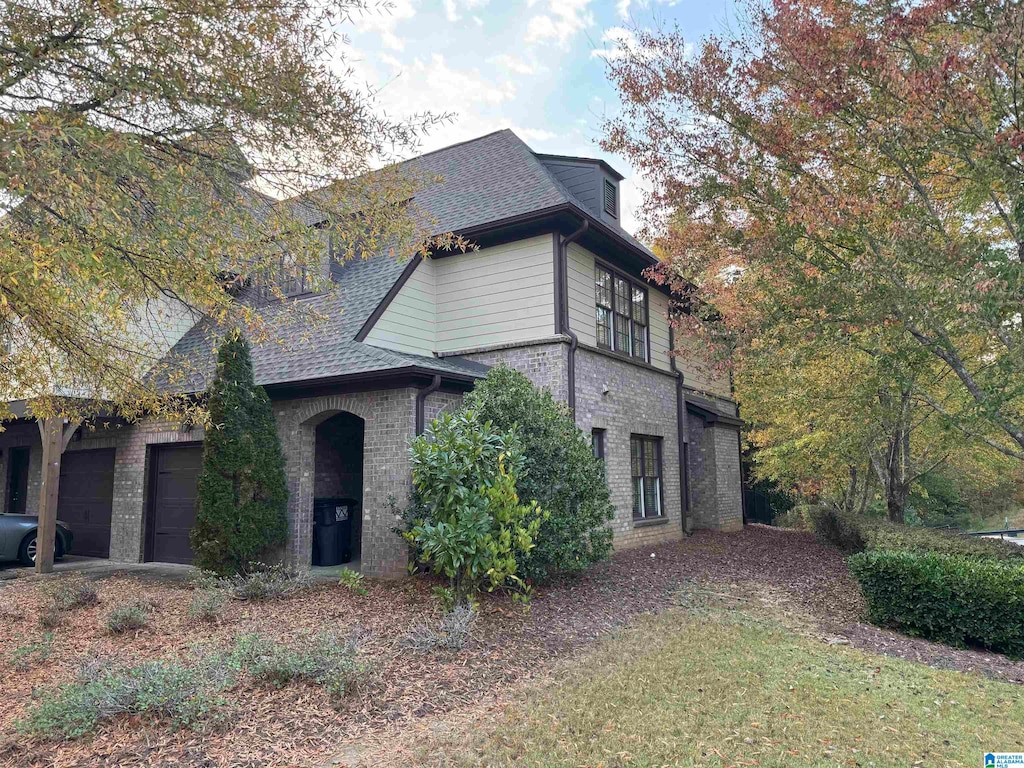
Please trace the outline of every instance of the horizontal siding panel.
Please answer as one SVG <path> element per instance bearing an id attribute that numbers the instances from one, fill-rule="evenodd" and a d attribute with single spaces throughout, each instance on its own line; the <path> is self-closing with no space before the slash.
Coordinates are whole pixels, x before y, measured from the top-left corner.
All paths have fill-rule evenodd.
<path id="1" fill-rule="evenodd" d="M 435 264 L 432 260 L 424 260 L 416 268 L 367 336 L 366 341 L 372 345 L 404 352 L 429 356 L 433 354 L 436 344 L 436 313 L 434 296 Z"/>
<path id="2" fill-rule="evenodd" d="M 649 330 L 651 345 L 651 363 L 662 370 L 671 370 L 670 345 L 670 337 L 667 316 L 669 302 L 667 297 L 657 291 L 649 290 Z"/>
<path id="3" fill-rule="evenodd" d="M 442 352 L 530 340 L 552 335 L 554 319 L 554 283 L 551 235 L 547 235 L 446 258 L 436 261 L 437 351 Z"/>
<path id="4" fill-rule="evenodd" d="M 568 304 L 570 328 L 576 333 L 581 343 L 596 347 L 596 307 L 594 281 L 594 254 L 574 243 L 569 245 L 567 278 L 568 286 Z"/>
<path id="5" fill-rule="evenodd" d="M 553 277 L 550 271 L 543 273 L 532 273 L 525 270 L 520 273 L 513 272 L 487 280 L 487 286 L 482 286 L 480 279 L 464 280 L 456 284 L 448 284 L 438 291 L 437 298 L 440 311 L 445 311 L 446 305 L 460 301 L 466 298 L 477 297 L 512 290 L 518 290 L 522 293 L 524 289 L 551 289 L 553 285 Z"/>

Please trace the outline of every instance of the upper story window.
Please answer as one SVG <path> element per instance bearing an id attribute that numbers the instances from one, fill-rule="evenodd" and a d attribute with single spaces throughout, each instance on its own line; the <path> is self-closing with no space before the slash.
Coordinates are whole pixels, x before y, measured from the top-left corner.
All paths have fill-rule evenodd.
<path id="1" fill-rule="evenodd" d="M 645 361 L 649 361 L 648 334 L 648 298 L 646 288 L 599 265 L 595 268 L 595 287 L 597 342 L 599 347 L 618 352 Z"/>
<path id="2" fill-rule="evenodd" d="M 605 179 L 603 183 L 603 207 L 605 212 L 611 216 L 617 218 L 617 190 L 615 185 L 611 182 Z"/>

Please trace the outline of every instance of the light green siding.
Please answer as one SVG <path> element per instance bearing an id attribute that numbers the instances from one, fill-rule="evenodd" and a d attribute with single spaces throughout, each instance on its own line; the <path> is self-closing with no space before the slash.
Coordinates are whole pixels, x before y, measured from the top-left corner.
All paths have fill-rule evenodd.
<path id="1" fill-rule="evenodd" d="M 595 296 L 595 254 L 573 242 L 568 249 L 568 304 L 570 329 L 578 336 L 579 342 L 593 347 L 597 345 L 596 335 Z"/>
<path id="2" fill-rule="evenodd" d="M 366 342 L 375 346 L 410 353 L 431 356 L 436 347 L 435 270 L 436 264 L 432 259 L 425 259 L 419 264 L 366 337 Z"/>
<path id="3" fill-rule="evenodd" d="M 438 259 L 435 263 L 436 311 L 436 350 L 442 353 L 550 337 L 554 331 L 554 281 L 552 235 L 543 235 L 532 238 Z"/>

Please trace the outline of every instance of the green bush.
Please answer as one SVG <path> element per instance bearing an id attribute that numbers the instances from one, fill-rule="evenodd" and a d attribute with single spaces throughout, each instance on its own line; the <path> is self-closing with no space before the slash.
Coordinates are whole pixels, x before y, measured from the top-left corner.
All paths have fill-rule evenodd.
<path id="1" fill-rule="evenodd" d="M 1019 658 L 1024 657 L 1024 566 L 1008 561 L 926 552 L 878 550 L 861 553 L 849 558 L 849 568 L 859 583 L 867 601 L 870 619 L 873 623 L 955 646 L 978 646 Z"/>
<path id="2" fill-rule="evenodd" d="M 76 738 L 93 730 L 100 721 L 120 715 L 148 715 L 171 721 L 178 726 L 191 727 L 213 714 L 224 703 L 216 695 L 235 683 L 238 674 L 220 657 L 211 657 L 202 662 L 189 665 L 176 662 L 152 661 L 126 668 L 95 662 L 82 666 L 74 682 L 43 693 L 17 725 L 21 732 L 45 738 Z"/>
<path id="3" fill-rule="evenodd" d="M 874 527 L 869 534 L 868 548 L 874 550 L 882 550 L 924 552 L 931 552 L 1003 560 L 1021 560 L 1024 556 L 1024 547 L 1000 540 L 966 536 L 944 531 L 908 527 L 889 524 L 882 524 Z"/>
<path id="4" fill-rule="evenodd" d="M 226 599 L 225 593 L 221 590 L 211 589 L 204 589 L 194 595 L 189 608 L 189 616 L 194 619 L 208 623 L 214 623 L 220 619 Z"/>
<path id="5" fill-rule="evenodd" d="M 114 634 L 121 634 L 145 627 L 148 622 L 150 605 L 143 600 L 132 600 L 116 606 L 107 616 L 106 625 L 109 631 Z"/>
<path id="6" fill-rule="evenodd" d="M 94 605 L 99 602 L 98 595 L 95 585 L 81 574 L 74 573 L 44 582 L 40 589 L 53 608 L 58 611 L 67 611 L 76 608 Z"/>
<path id="7" fill-rule="evenodd" d="M 461 604 L 472 601 L 479 590 L 509 589 L 518 597 L 528 596 L 528 586 L 519 575 L 519 563 L 535 544 L 543 515 L 536 502 L 522 503 L 516 491 L 516 482 L 524 467 L 523 453 L 515 432 L 502 432 L 470 410 L 456 414 L 444 413 L 433 421 L 426 433 L 412 440 L 411 450 L 415 498 L 403 535 L 415 551 L 416 559 L 447 578 L 451 602 Z"/>
<path id="8" fill-rule="evenodd" d="M 368 594 L 368 590 L 364 582 L 363 574 L 353 570 L 345 570 L 341 575 L 339 579 L 339 585 L 348 589 L 357 595 L 364 596 Z"/>
<path id="9" fill-rule="evenodd" d="M 580 431 L 567 407 L 555 401 L 550 392 L 537 390 L 524 374 L 499 364 L 465 397 L 465 407 L 477 413 L 482 422 L 490 421 L 498 431 L 507 432 L 515 428 L 524 454 L 523 470 L 517 478 L 516 489 L 521 499 L 536 500 L 548 514 L 542 522 L 535 545 L 523 558 L 519 570 L 521 577 L 532 580 L 545 580 L 557 574 L 580 571 L 597 561 L 607 558 L 612 547 L 612 530 L 607 524 L 615 516 L 606 481 L 604 462 L 594 457 L 589 436 Z"/>
<path id="10" fill-rule="evenodd" d="M 283 598 L 294 593 L 309 585 L 309 580 L 306 575 L 286 566 L 279 564 L 269 566 L 261 564 L 250 564 L 246 573 L 216 579 L 212 582 L 238 600 L 260 602 Z"/>
<path id="11" fill-rule="evenodd" d="M 249 346 L 239 331 L 228 334 L 219 351 L 216 375 L 210 387 L 208 403 L 210 419 L 203 446 L 203 468 L 198 481 L 197 514 L 190 536 L 197 566 L 223 575 L 243 573 L 251 563 L 262 561 L 287 539 L 286 509 L 288 496 L 282 451 L 270 402 L 263 388 L 255 385 Z"/>
<path id="12" fill-rule="evenodd" d="M 238 637 L 233 657 L 256 681 L 280 688 L 289 683 L 302 682 L 321 686 L 326 689 L 334 706 L 338 706 L 345 697 L 354 693 L 369 671 L 369 667 L 358 656 L 359 643 L 355 637 L 343 638 L 330 634 L 320 634 L 293 645 L 282 645 L 255 634 Z"/>

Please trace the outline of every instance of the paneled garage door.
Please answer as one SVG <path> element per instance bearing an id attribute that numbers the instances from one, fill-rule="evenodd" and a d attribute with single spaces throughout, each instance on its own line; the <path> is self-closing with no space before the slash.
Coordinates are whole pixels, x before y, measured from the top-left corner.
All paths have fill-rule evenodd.
<path id="1" fill-rule="evenodd" d="M 115 450 L 111 449 L 75 450 L 65 452 L 61 459 L 57 514 L 57 518 L 67 524 L 73 535 L 72 554 L 108 558 L 110 549 L 111 519 Z"/>
<path id="2" fill-rule="evenodd" d="M 195 521 L 196 510 L 197 480 L 202 464 L 202 445 L 172 445 L 154 447 L 151 452 L 151 493 L 148 560 L 159 562 L 192 563 L 193 555 L 189 539 L 189 533 Z"/>

